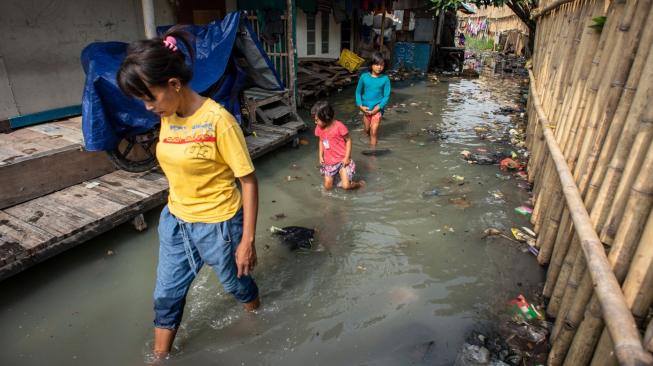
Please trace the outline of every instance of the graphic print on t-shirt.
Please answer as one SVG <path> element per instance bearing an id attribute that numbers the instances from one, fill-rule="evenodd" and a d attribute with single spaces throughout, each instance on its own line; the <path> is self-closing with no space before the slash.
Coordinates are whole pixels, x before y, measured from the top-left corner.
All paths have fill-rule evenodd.
<path id="1" fill-rule="evenodd" d="M 201 159 L 210 158 L 210 154 L 216 141 L 214 125 L 211 121 L 216 118 L 221 118 L 211 111 L 209 111 L 198 120 L 203 121 L 210 121 L 208 122 L 202 122 L 188 126 L 182 125 L 169 125 L 170 135 L 162 140 L 163 143 L 174 144 L 189 144 L 184 150 L 184 154 L 191 157 Z"/>

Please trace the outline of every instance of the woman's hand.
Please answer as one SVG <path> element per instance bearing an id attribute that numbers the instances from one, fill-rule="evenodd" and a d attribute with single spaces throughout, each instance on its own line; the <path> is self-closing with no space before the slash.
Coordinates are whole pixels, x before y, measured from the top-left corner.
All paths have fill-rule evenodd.
<path id="1" fill-rule="evenodd" d="M 344 167 L 348 166 L 350 163 L 351 159 L 347 157 L 345 157 L 342 161 Z"/>
<path id="2" fill-rule="evenodd" d="M 360 106 L 359 109 L 365 114 L 369 114 L 369 108 L 365 106 Z"/>
<path id="3" fill-rule="evenodd" d="M 236 251 L 235 256 L 236 263 L 238 272 L 236 277 L 247 276 L 251 274 L 249 273 L 253 270 L 257 263 L 257 256 L 254 241 L 246 242 L 243 239 L 240 243 Z"/>
<path id="4" fill-rule="evenodd" d="M 370 112 L 369 110 L 369 115 L 373 115 L 379 112 L 380 110 L 380 108 L 378 104 L 377 106 L 375 106 Z"/>
<path id="5" fill-rule="evenodd" d="M 246 276 L 250 274 L 257 263 L 257 258 L 255 246 L 255 237 L 258 208 L 258 184 L 255 172 L 239 178 L 241 185 L 243 204 L 243 234 L 239 245 L 235 253 L 235 259 L 237 267 L 237 277 Z"/>

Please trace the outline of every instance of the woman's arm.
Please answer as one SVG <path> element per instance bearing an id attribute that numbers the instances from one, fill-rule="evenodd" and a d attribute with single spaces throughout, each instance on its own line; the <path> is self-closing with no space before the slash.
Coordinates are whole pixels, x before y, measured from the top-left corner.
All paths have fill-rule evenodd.
<path id="1" fill-rule="evenodd" d="M 254 172 L 239 178 L 241 184 L 243 203 L 243 232 L 241 240 L 235 254 L 238 272 L 237 277 L 248 276 L 257 263 L 257 258 L 255 246 L 255 236 L 257 219 L 258 205 L 258 181 Z"/>

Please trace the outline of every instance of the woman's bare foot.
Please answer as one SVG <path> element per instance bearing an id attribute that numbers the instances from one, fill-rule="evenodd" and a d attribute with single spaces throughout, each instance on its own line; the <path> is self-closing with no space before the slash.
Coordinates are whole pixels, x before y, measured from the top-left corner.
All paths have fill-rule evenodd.
<path id="1" fill-rule="evenodd" d="M 257 297 L 256 299 L 248 303 L 244 303 L 243 306 L 245 310 L 245 311 L 252 312 L 253 312 L 260 307 L 260 298 Z"/>

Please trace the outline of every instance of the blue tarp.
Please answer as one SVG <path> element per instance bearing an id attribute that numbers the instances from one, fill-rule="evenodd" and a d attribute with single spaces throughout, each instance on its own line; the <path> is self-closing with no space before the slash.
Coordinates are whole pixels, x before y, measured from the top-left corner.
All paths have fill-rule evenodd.
<path id="1" fill-rule="evenodd" d="M 189 84 L 192 89 L 219 102 L 240 121 L 239 92 L 245 87 L 254 85 L 267 89 L 280 90 L 284 87 L 247 21 L 239 12 L 229 13 L 222 21 L 216 21 L 204 26 L 190 26 L 184 29 L 194 36 L 193 43 L 195 59 L 193 66 L 193 78 Z M 141 101 L 124 95 L 117 86 L 116 75 L 122 61 L 126 55 L 128 43 L 116 42 L 97 42 L 89 45 L 82 51 L 81 60 L 86 76 L 82 102 L 82 125 L 85 147 L 89 151 L 111 150 L 115 148 L 123 136 L 144 133 L 160 123 L 159 116 L 147 111 Z M 177 42 L 181 51 L 188 54 L 182 42 Z M 162 27 L 157 30 L 161 33 L 170 27 Z"/>

